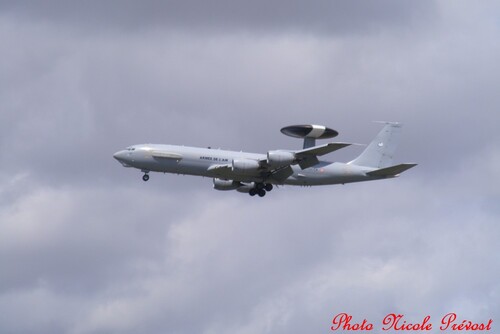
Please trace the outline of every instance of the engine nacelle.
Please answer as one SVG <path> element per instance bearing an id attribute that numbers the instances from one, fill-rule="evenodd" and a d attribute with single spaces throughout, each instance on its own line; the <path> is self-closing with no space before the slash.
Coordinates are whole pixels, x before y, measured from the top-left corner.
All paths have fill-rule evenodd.
<path id="1" fill-rule="evenodd" d="M 225 180 L 217 178 L 213 178 L 214 189 L 219 190 L 225 191 L 228 190 L 233 190 L 237 189 L 241 186 L 240 182 L 231 180 Z"/>
<path id="2" fill-rule="evenodd" d="M 267 160 L 268 164 L 274 167 L 278 167 L 292 164 L 295 160 L 295 154 L 291 152 L 283 151 L 269 151 L 267 154 Z"/>
<path id="3" fill-rule="evenodd" d="M 254 174 L 259 168 L 260 167 L 258 161 L 249 159 L 236 159 L 232 161 L 232 170 L 237 173 L 247 175 Z"/>

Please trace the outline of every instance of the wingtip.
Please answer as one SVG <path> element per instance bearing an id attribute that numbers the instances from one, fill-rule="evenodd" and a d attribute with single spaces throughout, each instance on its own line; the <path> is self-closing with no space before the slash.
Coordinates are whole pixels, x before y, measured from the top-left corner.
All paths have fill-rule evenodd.
<path id="1" fill-rule="evenodd" d="M 400 122 L 386 121 L 373 121 L 373 123 L 377 123 L 382 124 L 391 125 L 400 127 L 404 124 Z"/>

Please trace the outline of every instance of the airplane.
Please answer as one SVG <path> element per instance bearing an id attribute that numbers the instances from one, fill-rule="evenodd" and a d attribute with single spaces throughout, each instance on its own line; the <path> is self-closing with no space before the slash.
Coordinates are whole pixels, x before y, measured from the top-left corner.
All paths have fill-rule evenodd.
<path id="1" fill-rule="evenodd" d="M 263 197 L 276 186 L 285 185 L 307 186 L 328 185 L 394 178 L 418 164 L 408 163 L 392 165 L 393 158 L 402 124 L 397 122 L 379 122 L 385 124 L 380 132 L 358 157 L 348 163 L 320 161 L 319 157 L 351 145 L 360 145 L 343 142 L 333 142 L 316 146 L 316 140 L 332 138 L 338 135 L 337 131 L 322 125 L 293 125 L 282 128 L 281 132 L 286 135 L 303 139 L 303 148 L 298 150 L 271 150 L 264 154 L 231 151 L 218 149 L 156 144 L 148 144 L 134 145 L 115 153 L 113 157 L 125 167 L 132 167 L 142 171 L 144 181 L 149 181 L 149 172 L 158 172 L 200 176 L 213 178 L 213 188 L 222 191 L 234 190 L 254 196 Z"/>

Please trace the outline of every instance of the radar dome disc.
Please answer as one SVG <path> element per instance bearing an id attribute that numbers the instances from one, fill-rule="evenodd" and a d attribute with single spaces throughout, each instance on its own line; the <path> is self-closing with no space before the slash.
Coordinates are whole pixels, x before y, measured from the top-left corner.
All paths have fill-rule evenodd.
<path id="1" fill-rule="evenodd" d="M 281 131 L 285 135 L 297 138 L 305 138 L 324 139 L 336 137 L 338 134 L 338 132 L 332 129 L 325 126 L 319 125 L 293 125 L 282 128 Z"/>

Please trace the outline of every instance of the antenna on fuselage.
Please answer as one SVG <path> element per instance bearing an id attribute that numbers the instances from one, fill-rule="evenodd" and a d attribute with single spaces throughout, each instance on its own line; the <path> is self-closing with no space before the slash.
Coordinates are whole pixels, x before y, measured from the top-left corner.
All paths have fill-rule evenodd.
<path id="1" fill-rule="evenodd" d="M 291 125 L 293 126 L 288 126 L 281 129 L 282 133 L 288 136 L 298 138 L 304 138 L 303 149 L 316 146 L 316 139 L 326 139 L 336 137 L 338 134 L 338 132 L 332 129 L 325 126 L 319 125 Z"/>

